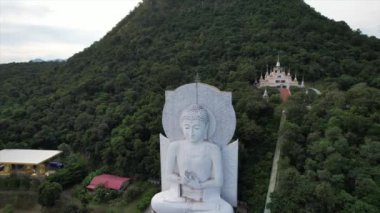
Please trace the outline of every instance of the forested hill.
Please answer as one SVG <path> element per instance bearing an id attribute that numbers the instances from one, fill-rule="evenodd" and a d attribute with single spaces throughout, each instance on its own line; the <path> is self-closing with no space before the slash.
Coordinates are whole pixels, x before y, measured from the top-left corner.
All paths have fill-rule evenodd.
<path id="1" fill-rule="evenodd" d="M 239 199 L 247 203 L 256 212 L 262 212 L 279 122 L 280 102 L 275 90 L 270 90 L 271 97 L 268 103 L 261 99 L 262 91 L 254 88 L 252 84 L 266 68 L 266 64 L 273 65 L 279 52 L 282 65 L 288 67 L 309 82 L 317 81 L 319 85 L 327 85 L 325 93 L 332 90 L 340 91 L 338 97 L 344 97 L 345 91 L 361 82 L 367 93 L 376 93 L 380 87 L 380 40 L 373 37 L 368 37 L 350 29 L 344 22 L 335 22 L 322 16 L 300 0 L 275 1 L 275 0 L 144 0 L 135 10 L 115 26 L 104 38 L 62 63 L 20 64 L 0 65 L 0 126 L 0 148 L 56 148 L 61 144 L 67 144 L 76 152 L 82 153 L 89 160 L 91 169 L 106 167 L 116 174 L 139 176 L 143 178 L 159 178 L 159 154 L 158 134 L 163 132 L 161 124 L 161 115 L 164 102 L 164 91 L 192 81 L 198 72 L 202 82 L 211 84 L 221 89 L 233 92 L 233 104 L 237 113 L 238 124 L 235 137 L 241 140 L 239 176 Z M 372 112 L 365 114 L 372 122 L 379 123 L 378 104 L 370 102 Z M 304 123 L 302 116 L 307 112 L 305 107 L 296 114 L 298 124 Z M 296 91 L 293 99 L 300 106 L 305 103 L 304 98 L 298 98 Z M 320 100 L 316 96 L 308 101 L 320 101 L 332 97 L 324 94 Z M 365 132 L 363 132 L 357 142 L 353 147 L 364 142 Z M 297 167 L 303 173 L 304 157 Z M 308 128 L 300 129 L 301 135 L 307 136 Z M 325 128 L 327 119 L 320 121 L 320 128 Z M 363 93 L 355 94 L 349 97 L 353 100 Z M 315 117 L 332 115 L 326 112 Z M 28 67 L 38 70 L 30 73 Z M 350 104 L 355 107 L 360 101 Z M 320 106 L 336 106 L 330 104 Z M 293 204 L 300 208 L 301 204 Z"/>

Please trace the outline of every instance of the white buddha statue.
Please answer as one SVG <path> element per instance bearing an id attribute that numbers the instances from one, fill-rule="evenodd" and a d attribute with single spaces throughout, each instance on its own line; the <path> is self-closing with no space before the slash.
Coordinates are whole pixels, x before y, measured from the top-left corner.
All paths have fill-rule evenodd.
<path id="1" fill-rule="evenodd" d="M 181 113 L 180 120 L 181 129 L 184 136 L 184 140 L 173 141 L 169 143 L 164 164 L 165 168 L 162 178 L 170 184 L 169 189 L 156 194 L 152 199 L 151 205 L 153 210 L 158 213 L 204 212 L 211 213 L 232 213 L 233 209 L 231 205 L 220 197 L 223 184 L 223 171 L 222 152 L 220 147 L 214 143 L 208 141 L 209 116 L 207 110 L 199 104 L 192 104 Z"/>

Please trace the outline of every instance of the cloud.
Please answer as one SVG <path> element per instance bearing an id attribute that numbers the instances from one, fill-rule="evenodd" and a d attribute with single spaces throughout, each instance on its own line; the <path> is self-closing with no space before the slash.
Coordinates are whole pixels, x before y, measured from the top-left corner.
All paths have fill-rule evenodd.
<path id="1" fill-rule="evenodd" d="M 0 0 L 0 63 L 4 63 L 16 61 L 27 61 L 31 59 L 38 58 L 46 59 L 53 58 L 67 58 L 76 53 L 91 45 L 94 41 L 98 40 L 110 30 L 138 4 L 141 0 L 78 0 L 53 1 L 43 0 Z"/>
<path id="2" fill-rule="evenodd" d="M 9 0 L 1 0 L 0 2 L 0 6 L 1 18 L 4 19 L 14 18 L 15 19 L 20 19 L 25 16 L 30 17 L 41 17 L 45 16 L 52 11 L 47 6 L 43 5 L 34 5 L 24 4 L 23 1 Z"/>
<path id="3" fill-rule="evenodd" d="M 336 21 L 344 21 L 354 30 L 359 29 L 365 34 L 371 36 L 373 35 L 380 38 L 380 27 L 379 23 L 380 17 L 380 1 L 376 0 L 330 0 L 326 1 L 320 0 L 305 0 L 305 2 L 323 15 L 332 19 Z"/>
<path id="4" fill-rule="evenodd" d="M 86 31 L 80 30 L 73 28 L 60 27 L 45 25 L 18 24 L 13 24 L 5 23 L 1 25 L 5 29 L 0 31 L 0 37 L 1 45 L 22 45 L 27 43 L 42 42 L 54 42 L 61 43 L 65 42 L 74 44 L 87 43 L 88 41 L 92 41 L 96 39 L 98 32 L 94 31 Z"/>

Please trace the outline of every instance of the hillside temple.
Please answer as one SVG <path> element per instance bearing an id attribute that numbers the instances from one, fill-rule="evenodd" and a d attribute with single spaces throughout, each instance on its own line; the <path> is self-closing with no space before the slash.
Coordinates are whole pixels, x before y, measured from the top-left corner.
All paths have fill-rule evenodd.
<path id="1" fill-rule="evenodd" d="M 284 67 L 281 67 L 279 57 L 279 55 L 277 61 L 275 68 L 274 66 L 269 72 L 268 66 L 267 68 L 267 72 L 266 70 L 265 75 L 260 75 L 259 83 L 258 81 L 255 85 L 259 88 L 263 88 L 264 86 L 265 90 L 263 96 L 264 99 L 268 99 L 269 97 L 266 87 L 275 87 L 279 89 L 280 95 L 283 101 L 287 101 L 287 100 L 291 95 L 290 88 L 291 86 L 303 88 L 304 86 L 304 82 L 303 78 L 301 83 L 300 85 L 296 75 L 295 73 L 294 78 L 292 78 L 290 71 L 291 70 L 286 71 Z"/>
<path id="2" fill-rule="evenodd" d="M 304 87 L 304 83 L 303 79 L 300 85 L 296 75 L 295 75 L 293 79 L 289 70 L 286 72 L 285 68 L 280 66 L 279 56 L 278 59 L 275 67 L 274 67 L 269 71 L 268 67 L 265 73 L 265 75 L 261 75 L 258 84 L 257 82 L 257 86 L 258 88 L 269 87 L 286 88 L 288 89 L 292 86 L 300 87 Z"/>

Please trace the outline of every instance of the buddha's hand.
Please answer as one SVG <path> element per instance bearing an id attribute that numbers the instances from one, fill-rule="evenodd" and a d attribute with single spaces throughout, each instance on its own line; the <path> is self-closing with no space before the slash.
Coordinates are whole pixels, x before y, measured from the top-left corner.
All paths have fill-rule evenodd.
<path id="1" fill-rule="evenodd" d="M 197 176 L 197 175 L 192 172 L 185 171 L 185 176 L 181 178 L 182 180 L 182 184 L 186 185 L 194 189 L 200 189 L 202 188 L 199 180 Z"/>
<path id="2" fill-rule="evenodd" d="M 199 182 L 199 181 L 194 180 L 190 180 L 187 185 L 192 188 L 195 189 L 201 189 L 202 188 L 200 183 Z"/>

